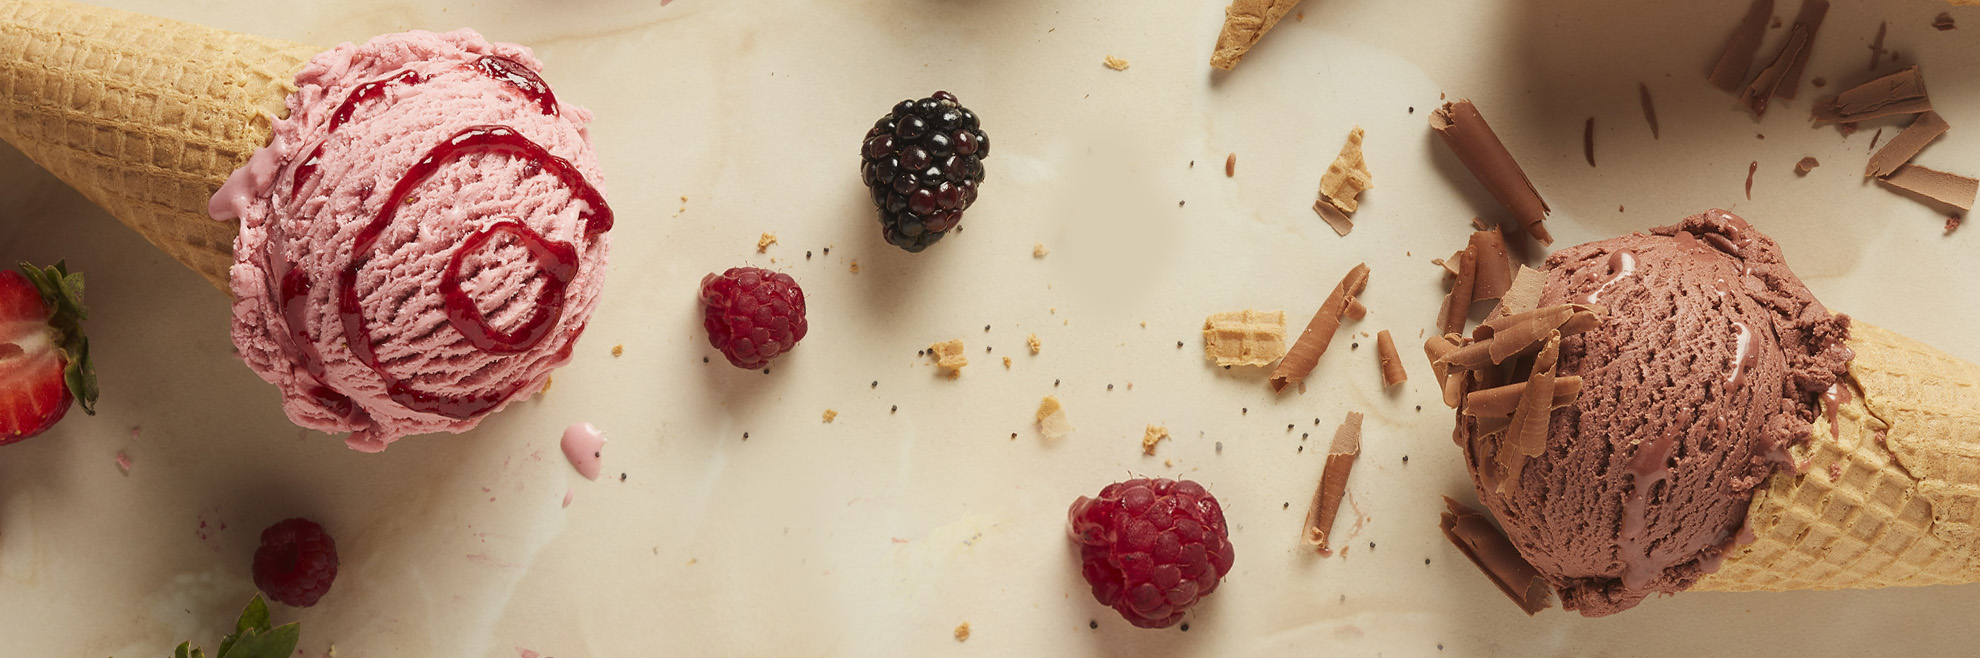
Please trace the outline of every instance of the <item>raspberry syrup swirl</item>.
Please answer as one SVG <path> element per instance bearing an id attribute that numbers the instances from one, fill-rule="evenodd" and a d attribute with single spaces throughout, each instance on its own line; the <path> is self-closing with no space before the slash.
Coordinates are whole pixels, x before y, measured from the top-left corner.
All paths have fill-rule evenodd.
<path id="1" fill-rule="evenodd" d="M 503 219 L 466 236 L 450 257 L 439 287 L 450 324 L 476 348 L 496 355 L 527 352 L 547 337 L 564 309 L 568 287 L 578 271 L 579 251 L 572 243 L 550 240 L 516 219 Z M 445 396 L 415 390 L 410 383 L 388 374 L 378 357 L 355 289 L 359 270 L 368 263 L 380 237 L 403 205 L 412 203 L 411 192 L 445 164 L 470 153 L 495 153 L 525 160 L 531 170 L 551 174 L 586 206 L 580 213 L 586 237 L 604 233 L 612 227 L 614 215 L 599 192 L 570 161 L 554 155 L 508 126 L 480 125 L 463 129 L 434 147 L 399 180 L 371 222 L 360 231 L 352 247 L 352 262 L 339 274 L 335 293 L 346 341 L 354 356 L 382 379 L 391 398 L 408 409 L 463 420 L 488 412 L 518 392 L 525 383 L 473 395 Z M 505 233 L 527 250 L 548 279 L 533 302 L 533 311 L 509 332 L 496 329 L 461 286 L 461 270 L 465 258 Z M 350 397 L 329 387 L 323 359 L 306 327 L 312 281 L 276 249 L 268 255 L 274 292 L 289 331 L 276 334 L 284 352 L 316 381 L 307 394 L 338 417 L 350 417 L 357 409 Z M 498 55 L 484 55 L 467 68 L 512 85 L 546 115 L 558 115 L 556 97 L 539 77 L 522 64 Z M 326 135 L 352 119 L 361 104 L 383 97 L 385 89 L 394 85 L 415 86 L 431 80 L 418 72 L 407 71 L 357 86 L 328 118 Z M 296 193 L 316 169 L 325 145 L 320 144 L 296 164 L 291 193 Z M 373 191 L 368 184 L 363 193 L 368 198 Z M 566 344 L 558 358 L 570 353 Z"/>

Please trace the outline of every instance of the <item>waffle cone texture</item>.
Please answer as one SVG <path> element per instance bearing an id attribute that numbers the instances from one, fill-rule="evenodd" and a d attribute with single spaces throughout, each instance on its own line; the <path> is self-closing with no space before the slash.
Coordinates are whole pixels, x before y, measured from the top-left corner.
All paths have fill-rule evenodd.
<path id="1" fill-rule="evenodd" d="M 59 0 L 0 0 L 0 137 L 164 251 L 226 292 L 237 221 L 215 221 L 206 214 L 209 197 L 271 136 L 271 121 L 285 113 L 284 100 L 294 90 L 293 77 L 319 48 Z"/>
<path id="2" fill-rule="evenodd" d="M 1837 407 L 1833 429 L 1825 413 L 1815 421 L 1810 441 L 1793 456 L 1806 467 L 1776 474 L 1755 494 L 1746 521 L 1755 541 L 1734 549 L 1720 570 L 1699 580 L 1692 590 L 1745 591 L 1830 590 L 1980 582 L 1980 368 L 1890 331 L 1857 321 L 1848 344 L 1856 354 L 1849 368 L 1850 401 Z"/>

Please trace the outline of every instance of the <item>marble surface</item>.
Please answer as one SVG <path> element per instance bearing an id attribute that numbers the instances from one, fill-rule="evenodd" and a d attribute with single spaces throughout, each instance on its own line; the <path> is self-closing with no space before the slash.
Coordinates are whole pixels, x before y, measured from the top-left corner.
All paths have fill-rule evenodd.
<path id="1" fill-rule="evenodd" d="M 1426 127 L 1441 94 L 1475 99 L 1555 209 L 1552 231 L 1567 245 L 1728 207 L 1779 239 L 1795 267 L 1828 305 L 1975 360 L 1980 291 L 1957 265 L 1971 262 L 1976 228 L 1943 235 L 1944 216 L 1858 179 L 1873 132 L 1889 138 L 1902 121 L 1873 121 L 1852 137 L 1805 126 L 1812 89 L 1756 122 L 1703 77 L 1744 2 L 1310 0 L 1228 75 L 1205 65 L 1224 7 L 1215 0 L 676 0 L 336 1 L 104 0 L 105 4 L 325 46 L 392 30 L 470 27 L 535 48 L 560 96 L 597 111 L 593 134 L 619 220 L 607 290 L 589 331 L 549 392 L 460 435 L 414 437 L 373 456 L 286 423 L 276 394 L 232 355 L 225 299 L 8 147 L 0 144 L 0 257 L 69 263 L 89 275 L 90 328 L 104 395 L 99 409 L 0 454 L 0 654 L 155 656 L 186 637 L 211 644 L 253 590 L 247 566 L 260 528 L 297 514 L 324 522 L 341 546 L 343 573 L 319 606 L 275 614 L 304 624 L 301 656 L 662 656 L 1641 655 L 1947 655 L 1971 650 L 1980 586 L 1877 591 L 1678 595 L 1612 618 L 1521 614 L 1437 533 L 1438 496 L 1474 499 L 1418 344 L 1443 294 L 1434 259 L 1462 246 L 1470 216 L 1505 217 Z M 1183 630 L 1138 631 L 1090 600 L 1063 530 L 1067 504 L 1133 472 L 1203 481 L 1232 521 L 1237 567 Z M 984 193 L 957 235 L 918 257 L 883 244 L 855 170 L 860 133 L 896 100 L 949 89 L 980 114 L 996 145 Z M 1883 19 L 1901 63 L 1923 63 L 1939 110 L 1955 128 L 1919 158 L 1927 166 L 1980 174 L 1980 83 L 1980 12 L 1954 12 L 1966 29 L 1933 31 L 1937 2 L 1836 2 L 1808 67 L 1834 89 L 1870 78 L 1868 44 Z M 1301 324 L 1344 271 L 1363 260 L 1373 268 L 1368 317 L 1348 330 L 1395 332 L 1413 379 L 1395 393 L 1380 390 L 1371 339 L 1338 340 L 1303 394 L 1272 395 L 1261 372 L 1215 369 L 1202 360 L 1197 328 L 1208 313 L 1247 307 L 1285 310 Z M 710 362 L 693 290 L 702 274 L 745 263 L 791 272 L 810 298 L 812 334 L 768 374 Z M 1348 410 L 1368 413 L 1363 459 L 1347 490 L 1364 520 L 1343 556 L 1321 559 L 1298 544 L 1299 522 L 1333 428 Z M 1364 127 L 1374 180 L 1350 237 L 1336 237 L 1309 210 L 1319 174 L 1354 124 Z M 557 451 L 563 427 L 592 421 L 609 436 L 601 480 L 583 481 Z M 973 362 L 955 382 L 938 377 L 915 350 L 961 336 Z M 1076 433 L 1043 441 L 1029 421 L 1044 394 L 1066 401 Z M 1638 106 L 1638 83 L 1653 90 L 1663 134 L 1653 140 Z M 1165 424 L 1175 437 L 1145 458 L 1137 440 L 1148 423 Z M 1598 168 L 1582 160 L 1583 120 L 1593 116 Z M 1806 154 L 1824 165 L 1802 178 L 1791 167 Z M 1107 54 L 1132 62 L 1120 73 L 1100 65 Z"/>

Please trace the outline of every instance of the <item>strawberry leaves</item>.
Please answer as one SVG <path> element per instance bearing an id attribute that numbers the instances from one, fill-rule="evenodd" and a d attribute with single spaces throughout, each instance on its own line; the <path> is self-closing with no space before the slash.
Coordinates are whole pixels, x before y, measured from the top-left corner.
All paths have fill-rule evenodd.
<path id="1" fill-rule="evenodd" d="M 236 623 L 235 632 L 223 638 L 212 658 L 286 658 L 294 653 L 299 637 L 299 624 L 294 622 L 273 628 L 268 608 L 262 596 L 258 593 L 250 602 Z M 175 649 L 173 658 L 210 658 L 203 650 L 191 646 L 191 642 L 184 642 Z"/>
<path id="2" fill-rule="evenodd" d="M 89 317 L 83 299 L 85 283 L 83 273 L 69 273 L 64 260 L 51 267 L 40 268 L 25 262 L 20 263 L 21 270 L 41 295 L 50 312 L 47 324 L 57 332 L 57 347 L 66 364 L 63 380 L 86 414 L 93 415 L 98 393 L 98 386 L 88 348 L 88 340 L 80 324 Z"/>

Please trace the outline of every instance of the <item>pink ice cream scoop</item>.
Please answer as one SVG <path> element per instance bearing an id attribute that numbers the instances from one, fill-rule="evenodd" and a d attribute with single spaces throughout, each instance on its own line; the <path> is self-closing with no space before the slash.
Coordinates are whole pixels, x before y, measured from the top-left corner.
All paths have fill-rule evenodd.
<path id="1" fill-rule="evenodd" d="M 560 101 L 538 75 L 542 65 L 525 47 L 489 42 L 469 29 L 446 33 L 412 32 L 382 36 L 319 53 L 297 75 L 288 118 L 275 122 L 271 144 L 254 155 L 211 200 L 216 219 L 241 218 L 231 276 L 234 342 L 249 367 L 282 390 L 286 413 L 298 426 L 347 433 L 351 448 L 376 452 L 409 433 L 469 431 L 483 417 L 540 390 L 553 369 L 566 362 L 599 298 L 614 218 L 599 189 L 601 174 L 585 130 L 589 111 Z"/>

